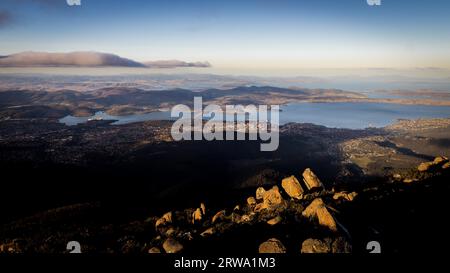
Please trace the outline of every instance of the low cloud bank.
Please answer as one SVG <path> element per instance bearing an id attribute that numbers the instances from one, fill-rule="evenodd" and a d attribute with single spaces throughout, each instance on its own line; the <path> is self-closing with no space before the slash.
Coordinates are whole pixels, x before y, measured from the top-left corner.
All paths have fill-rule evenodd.
<path id="1" fill-rule="evenodd" d="M 0 67 L 73 67 L 105 67 L 109 66 L 120 67 L 138 67 L 161 68 L 192 67 L 210 67 L 211 65 L 207 62 L 187 62 L 176 60 L 171 60 L 151 61 L 142 63 L 113 54 L 94 52 L 81 52 L 59 53 L 35 52 L 23 52 L 6 56 L 0 56 Z"/>
<path id="2" fill-rule="evenodd" d="M 153 61 L 145 62 L 144 64 L 149 67 L 160 68 L 167 68 L 186 67 L 197 67 L 204 68 L 211 67 L 211 64 L 208 62 L 187 62 L 176 60 L 160 60 L 158 61 Z"/>

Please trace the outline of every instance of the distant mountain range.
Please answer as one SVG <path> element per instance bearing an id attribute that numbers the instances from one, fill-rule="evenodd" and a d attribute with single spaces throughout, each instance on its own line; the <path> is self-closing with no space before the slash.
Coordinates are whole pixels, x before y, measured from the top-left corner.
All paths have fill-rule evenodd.
<path id="1" fill-rule="evenodd" d="M 165 60 L 142 62 L 138 62 L 130 59 L 124 58 L 114 54 L 87 51 L 87 52 L 52 53 L 44 52 L 37 52 L 29 51 L 5 56 L 0 56 L 0 67 L 82 67 L 137 67 L 160 68 L 193 67 L 211 67 L 210 63 L 206 62 L 188 62 L 176 60 Z"/>
<path id="2" fill-rule="evenodd" d="M 19 90 L 15 89 L 0 92 L 0 117 L 20 118 L 57 117 L 62 117 L 68 114 L 83 115 L 90 115 L 98 111 L 105 111 L 110 114 L 121 115 L 155 111 L 161 108 L 166 108 L 178 104 L 192 105 L 195 96 L 202 96 L 204 103 L 214 103 L 219 105 L 234 104 L 281 104 L 302 101 L 350 101 L 367 98 L 360 94 L 341 90 L 327 89 L 293 89 L 268 86 L 241 86 L 236 88 L 226 89 L 208 89 L 201 91 L 195 91 L 187 89 L 176 89 L 153 91 L 148 91 L 137 88 L 121 87 L 110 87 L 81 92 L 64 89 L 52 92 L 44 91 Z"/>

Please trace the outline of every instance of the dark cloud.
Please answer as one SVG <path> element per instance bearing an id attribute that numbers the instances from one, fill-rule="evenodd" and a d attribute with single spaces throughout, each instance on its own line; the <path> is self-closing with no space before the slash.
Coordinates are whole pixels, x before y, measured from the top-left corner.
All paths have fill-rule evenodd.
<path id="1" fill-rule="evenodd" d="M 12 20 L 12 16 L 11 15 L 8 11 L 2 10 L 0 10 L 0 27 L 10 24 Z"/>
<path id="2" fill-rule="evenodd" d="M 152 61 L 144 62 L 145 65 L 149 67 L 158 68 L 167 68 L 186 67 L 211 67 L 211 64 L 208 62 L 187 62 L 176 60 L 161 60 L 159 61 Z"/>
<path id="3" fill-rule="evenodd" d="M 82 52 L 60 53 L 32 52 L 25 52 L 11 55 L 0 58 L 0 66 L 5 67 L 26 67 L 55 66 L 78 66 L 85 67 L 108 66 L 137 67 L 145 67 L 141 63 L 112 54 L 93 52 Z"/>

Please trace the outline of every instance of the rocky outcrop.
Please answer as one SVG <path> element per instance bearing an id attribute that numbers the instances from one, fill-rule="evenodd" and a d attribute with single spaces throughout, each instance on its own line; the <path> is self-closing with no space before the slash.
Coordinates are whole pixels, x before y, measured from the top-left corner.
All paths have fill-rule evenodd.
<path id="1" fill-rule="evenodd" d="M 128 253 L 177 253 L 181 252 L 194 253 L 205 249 L 215 251 L 227 248 L 235 249 L 235 242 L 239 242 L 239 251 L 267 253 L 352 253 L 351 239 L 356 227 L 354 221 L 359 221 L 358 217 L 371 216 L 365 209 L 374 207 L 378 211 L 378 204 L 382 204 L 384 213 L 389 213 L 392 207 L 389 199 L 409 193 L 426 194 L 427 189 L 445 189 L 447 179 L 450 173 L 445 169 L 450 163 L 446 157 L 438 157 L 424 165 L 432 167 L 421 173 L 416 167 L 405 170 L 395 170 L 385 179 L 380 178 L 380 183 L 361 183 L 357 185 L 336 183 L 331 191 L 323 189 L 322 183 L 310 169 L 304 170 L 303 181 L 299 181 L 293 176 L 287 177 L 268 190 L 261 187 L 252 190 L 256 194 L 247 198 L 247 188 L 241 191 L 242 195 L 226 200 L 227 208 L 207 208 L 203 202 L 197 207 L 168 212 L 160 217 L 154 216 L 144 218 L 127 224 L 104 228 L 110 233 L 102 233 L 107 239 L 103 246 L 92 251 L 93 246 L 86 240 L 82 250 L 93 252 L 98 251 Z M 15 234 L 0 238 L 0 253 L 17 253 L 39 251 L 43 252 L 56 245 L 53 238 L 68 238 L 74 235 L 61 233 L 55 235 L 51 234 L 30 243 L 27 237 L 27 242 L 21 244 L 16 238 L 24 236 Z M 0 229 L 0 234 L 4 234 L 10 230 L 16 230 L 15 226 Z M 34 230 L 39 229 L 40 221 L 32 220 L 38 224 L 33 225 Z M 366 251 L 358 244 L 357 253 Z M 339 216 L 340 224 L 334 217 L 335 212 Z M 408 186 L 404 182 L 420 182 Z M 392 217 L 396 217 L 398 213 L 392 213 Z M 383 204 L 388 198 L 388 205 Z M 97 232 L 90 228 L 89 232 Z M 370 226 L 363 226 L 369 230 Z M 59 246 L 63 240 L 59 239 Z"/>
<path id="2" fill-rule="evenodd" d="M 239 241 L 244 249 L 264 253 L 284 253 L 288 251 L 279 239 L 286 240 L 288 250 L 293 253 L 352 253 L 351 237 L 354 226 L 348 222 L 353 216 L 346 213 L 353 213 L 355 207 L 362 203 L 382 200 L 387 196 L 418 188 L 422 185 L 405 185 L 402 181 L 407 180 L 424 182 L 441 175 L 441 181 L 447 177 L 448 172 L 441 169 L 448 161 L 444 157 L 433 160 L 432 164 L 439 167 L 436 172 L 420 172 L 415 168 L 389 176 L 389 183 L 357 186 L 357 191 L 351 191 L 352 186 L 335 184 L 332 190 L 309 191 L 304 187 L 300 190 L 297 186 L 303 184 L 292 176 L 284 179 L 267 191 L 261 187 L 256 190 L 256 198 L 252 196 L 246 199 L 243 194 L 238 200 L 242 201 L 236 204 L 235 200 L 228 200 L 230 207 L 220 210 L 211 218 L 203 202 L 199 207 L 164 213 L 162 217 L 149 217 L 145 220 L 131 224 L 119 232 L 127 233 L 114 238 L 115 245 L 108 244 L 108 252 L 137 253 L 141 252 L 156 253 L 174 253 L 196 251 L 209 247 L 213 248 L 232 247 L 234 240 Z M 13 253 L 22 253 L 22 247 L 10 238 L 5 238 L 0 243 L 0 252 Z M 304 178 L 313 190 L 319 188 L 322 184 L 312 172 L 307 168 Z M 341 217 L 342 223 L 338 223 L 334 216 L 334 212 Z M 258 249 L 255 245 L 255 241 L 260 244 Z M 431 186 L 431 182 L 422 186 Z M 281 185 L 283 192 L 277 187 Z M 349 191 L 339 191 L 344 188 Z M 356 213 L 366 213 L 364 210 Z M 352 228 L 346 229 L 347 224 Z M 28 241 L 24 246 L 29 247 Z M 156 229 L 152 229 L 154 222 Z M 446 183 L 435 183 L 441 185 Z"/>
<path id="3" fill-rule="evenodd" d="M 302 175 L 303 177 L 303 181 L 305 184 L 308 190 L 310 190 L 323 189 L 323 185 L 321 181 L 318 178 L 312 171 L 310 168 L 306 168 L 308 169 L 305 169 Z"/>
<path id="4" fill-rule="evenodd" d="M 332 231 L 337 231 L 337 225 L 335 220 L 331 214 L 326 207 L 326 206 L 321 198 L 315 198 L 311 203 L 302 213 L 303 216 L 313 220 L 317 220 L 319 224 L 330 229 Z"/>
<path id="5" fill-rule="evenodd" d="M 286 249 L 283 244 L 279 240 L 275 238 L 272 238 L 267 241 L 260 244 L 259 249 L 259 253 L 266 253 L 271 254 L 282 253 L 286 253 Z"/>
<path id="6" fill-rule="evenodd" d="M 304 191 L 299 182 L 295 176 L 289 176 L 291 177 L 284 178 L 282 181 L 282 187 L 287 194 L 292 198 L 300 199 Z"/>
<path id="7" fill-rule="evenodd" d="M 176 240 L 172 238 L 169 238 L 165 240 L 163 244 L 163 249 L 164 249 L 166 253 L 178 253 L 183 250 L 183 245 Z"/>

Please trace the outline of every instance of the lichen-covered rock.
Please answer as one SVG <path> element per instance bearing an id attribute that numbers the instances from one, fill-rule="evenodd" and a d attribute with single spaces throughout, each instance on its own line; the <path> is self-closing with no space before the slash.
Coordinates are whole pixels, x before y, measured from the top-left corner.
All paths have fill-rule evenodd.
<path id="1" fill-rule="evenodd" d="M 268 253 L 272 254 L 279 253 L 286 253 L 286 250 L 284 246 L 279 240 L 275 238 L 272 238 L 267 241 L 260 244 L 259 249 L 259 253 Z"/>
<path id="2" fill-rule="evenodd" d="M 295 176 L 289 176 L 291 177 L 284 178 L 282 181 L 282 187 L 287 194 L 291 197 L 293 198 L 300 199 L 304 191 L 299 182 Z"/>

